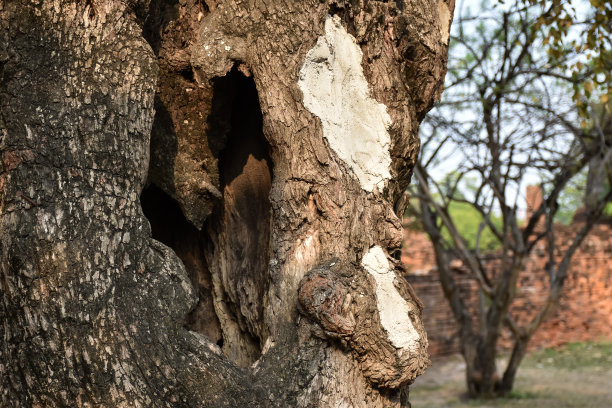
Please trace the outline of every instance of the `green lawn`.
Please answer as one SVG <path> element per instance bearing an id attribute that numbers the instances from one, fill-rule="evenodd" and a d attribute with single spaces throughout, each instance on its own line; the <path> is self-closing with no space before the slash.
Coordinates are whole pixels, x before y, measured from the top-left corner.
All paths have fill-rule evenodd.
<path id="1" fill-rule="evenodd" d="M 558 350 L 547 349 L 534 352 L 527 356 L 517 375 L 515 388 L 510 398 L 494 400 L 466 400 L 465 395 L 464 364 L 460 356 L 453 356 L 434 360 L 431 368 L 411 386 L 410 397 L 413 408 L 475 407 L 592 408 L 612 408 L 612 342 L 598 342 L 596 343 L 577 343 L 569 344 Z"/>

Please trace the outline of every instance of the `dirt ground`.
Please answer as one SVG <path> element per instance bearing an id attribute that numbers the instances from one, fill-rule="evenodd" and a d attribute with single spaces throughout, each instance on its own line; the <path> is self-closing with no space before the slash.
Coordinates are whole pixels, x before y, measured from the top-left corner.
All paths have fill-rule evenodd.
<path id="1" fill-rule="evenodd" d="M 423 376 L 419 377 L 411 387 L 410 398 L 413 408 L 478 407 L 582 408 L 612 408 L 612 342 L 600 342 L 596 343 L 578 343 L 570 344 L 558 350 L 545 349 L 528 354 L 518 373 L 514 390 L 510 398 L 495 400 L 466 400 L 465 393 L 464 363 L 460 355 L 433 359 L 433 364 Z M 501 358 L 499 368 L 505 362 Z"/>

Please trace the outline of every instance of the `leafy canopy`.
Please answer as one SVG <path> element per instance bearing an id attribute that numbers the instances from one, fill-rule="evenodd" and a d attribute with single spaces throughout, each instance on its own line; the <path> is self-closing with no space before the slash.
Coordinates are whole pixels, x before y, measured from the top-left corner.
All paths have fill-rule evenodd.
<path id="1" fill-rule="evenodd" d="M 551 63 L 563 60 L 568 54 L 576 53 L 578 57 L 564 63 L 566 68 L 572 71 L 572 76 L 576 81 L 573 86 L 573 96 L 578 106 L 579 114 L 584 118 L 588 118 L 588 109 L 586 101 L 590 99 L 594 93 L 599 93 L 599 102 L 605 104 L 612 99 L 612 0 L 553 0 L 518 0 L 526 6 L 539 6 L 541 13 L 531 30 L 544 32 L 544 41 Z M 587 11 L 583 12 L 587 3 Z M 503 4 L 505 0 L 499 0 Z"/>

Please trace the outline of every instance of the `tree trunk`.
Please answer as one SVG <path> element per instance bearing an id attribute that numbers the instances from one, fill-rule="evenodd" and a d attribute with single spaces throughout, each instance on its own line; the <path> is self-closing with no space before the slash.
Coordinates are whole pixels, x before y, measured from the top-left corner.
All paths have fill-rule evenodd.
<path id="1" fill-rule="evenodd" d="M 608 150 L 607 154 L 603 156 L 600 154 L 594 156 L 589 162 L 587 176 L 587 182 L 585 191 L 584 200 L 587 211 L 593 211 L 596 207 L 599 201 L 605 194 L 609 186 L 608 180 L 610 171 L 610 166 L 612 162 L 612 150 Z"/>
<path id="2" fill-rule="evenodd" d="M 408 183 L 419 145 L 417 135 L 419 122 L 441 92 L 454 1 L 289 1 L 115 0 L 0 0 L 0 264 L 2 300 L 0 308 L 0 406 L 211 407 L 408 407 L 407 386 L 428 366 L 427 342 L 420 316 L 420 304 L 398 271 L 402 226 L 393 208 Z"/>
<path id="3" fill-rule="evenodd" d="M 499 395 L 505 396 L 512 391 L 516 374 L 521 363 L 526 354 L 529 337 L 526 336 L 517 338 L 514 345 L 511 356 L 499 387 Z"/>
<path id="4" fill-rule="evenodd" d="M 471 339 L 467 340 L 462 339 L 462 343 L 470 341 L 476 345 L 468 344 L 462 345 L 462 354 L 466 363 L 466 379 L 468 391 L 470 397 L 491 398 L 497 396 L 499 385 L 499 376 L 497 372 L 497 366 L 496 359 L 497 355 L 496 342 L 492 344 L 479 336 L 475 336 Z"/>

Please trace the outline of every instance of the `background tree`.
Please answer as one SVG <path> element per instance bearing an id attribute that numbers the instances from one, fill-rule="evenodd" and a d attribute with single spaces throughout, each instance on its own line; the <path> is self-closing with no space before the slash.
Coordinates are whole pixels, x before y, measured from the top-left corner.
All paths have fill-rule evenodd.
<path id="1" fill-rule="evenodd" d="M 417 210 L 424 229 L 432 241 L 443 291 L 458 322 L 461 350 L 467 366 L 466 377 L 470 396 L 504 396 L 512 389 L 516 373 L 531 337 L 559 300 L 571 258 L 612 197 L 609 190 L 595 196 L 584 212 L 585 222 L 573 238 L 568 250 L 559 258 L 555 248 L 555 217 L 559 210 L 559 200 L 569 183 L 599 155 L 607 158 L 610 146 L 609 129 L 596 125 L 582 126 L 569 90 L 579 79 L 567 73 L 566 66 L 576 54 L 565 53 L 552 59 L 542 49 L 547 37 L 533 28 L 539 17 L 535 9 L 516 4 L 502 9 L 479 11 L 477 17 L 460 11 L 452 40 L 445 96 L 428 118 L 423 129 L 423 151 L 415 170 L 417 182 L 411 191 L 418 200 Z M 518 325 L 510 312 L 519 274 L 523 270 L 525 260 L 541 240 L 547 245 L 549 288 L 544 305 L 526 325 Z M 480 321 L 470 313 L 455 281 L 450 261 L 459 258 L 480 289 Z M 519 192 L 527 181 L 534 181 L 538 176 L 544 197 L 541 205 L 530 212 L 524 223 Z M 497 372 L 497 342 L 505 326 L 513 333 L 514 345 L 510 359 L 501 376 Z M 453 207 L 460 203 L 478 213 L 480 222 L 473 238 L 462 232 L 462 220 L 453 216 Z M 486 228 L 493 234 L 499 246 L 499 261 L 493 270 L 485 264 L 486 253 L 480 244 Z M 452 160 L 456 165 L 452 177 L 442 179 L 435 165 L 448 169 Z M 472 188 L 465 189 L 465 181 L 468 177 Z"/>
<path id="2" fill-rule="evenodd" d="M 427 342 L 420 318 L 419 303 L 398 270 L 402 226 L 393 206 L 407 186 L 418 151 L 418 124 L 442 91 L 453 0 L 381 1 L 0 0 L 0 405 L 8 407 L 366 407 L 407 407 L 407 385 L 428 366 Z"/>

